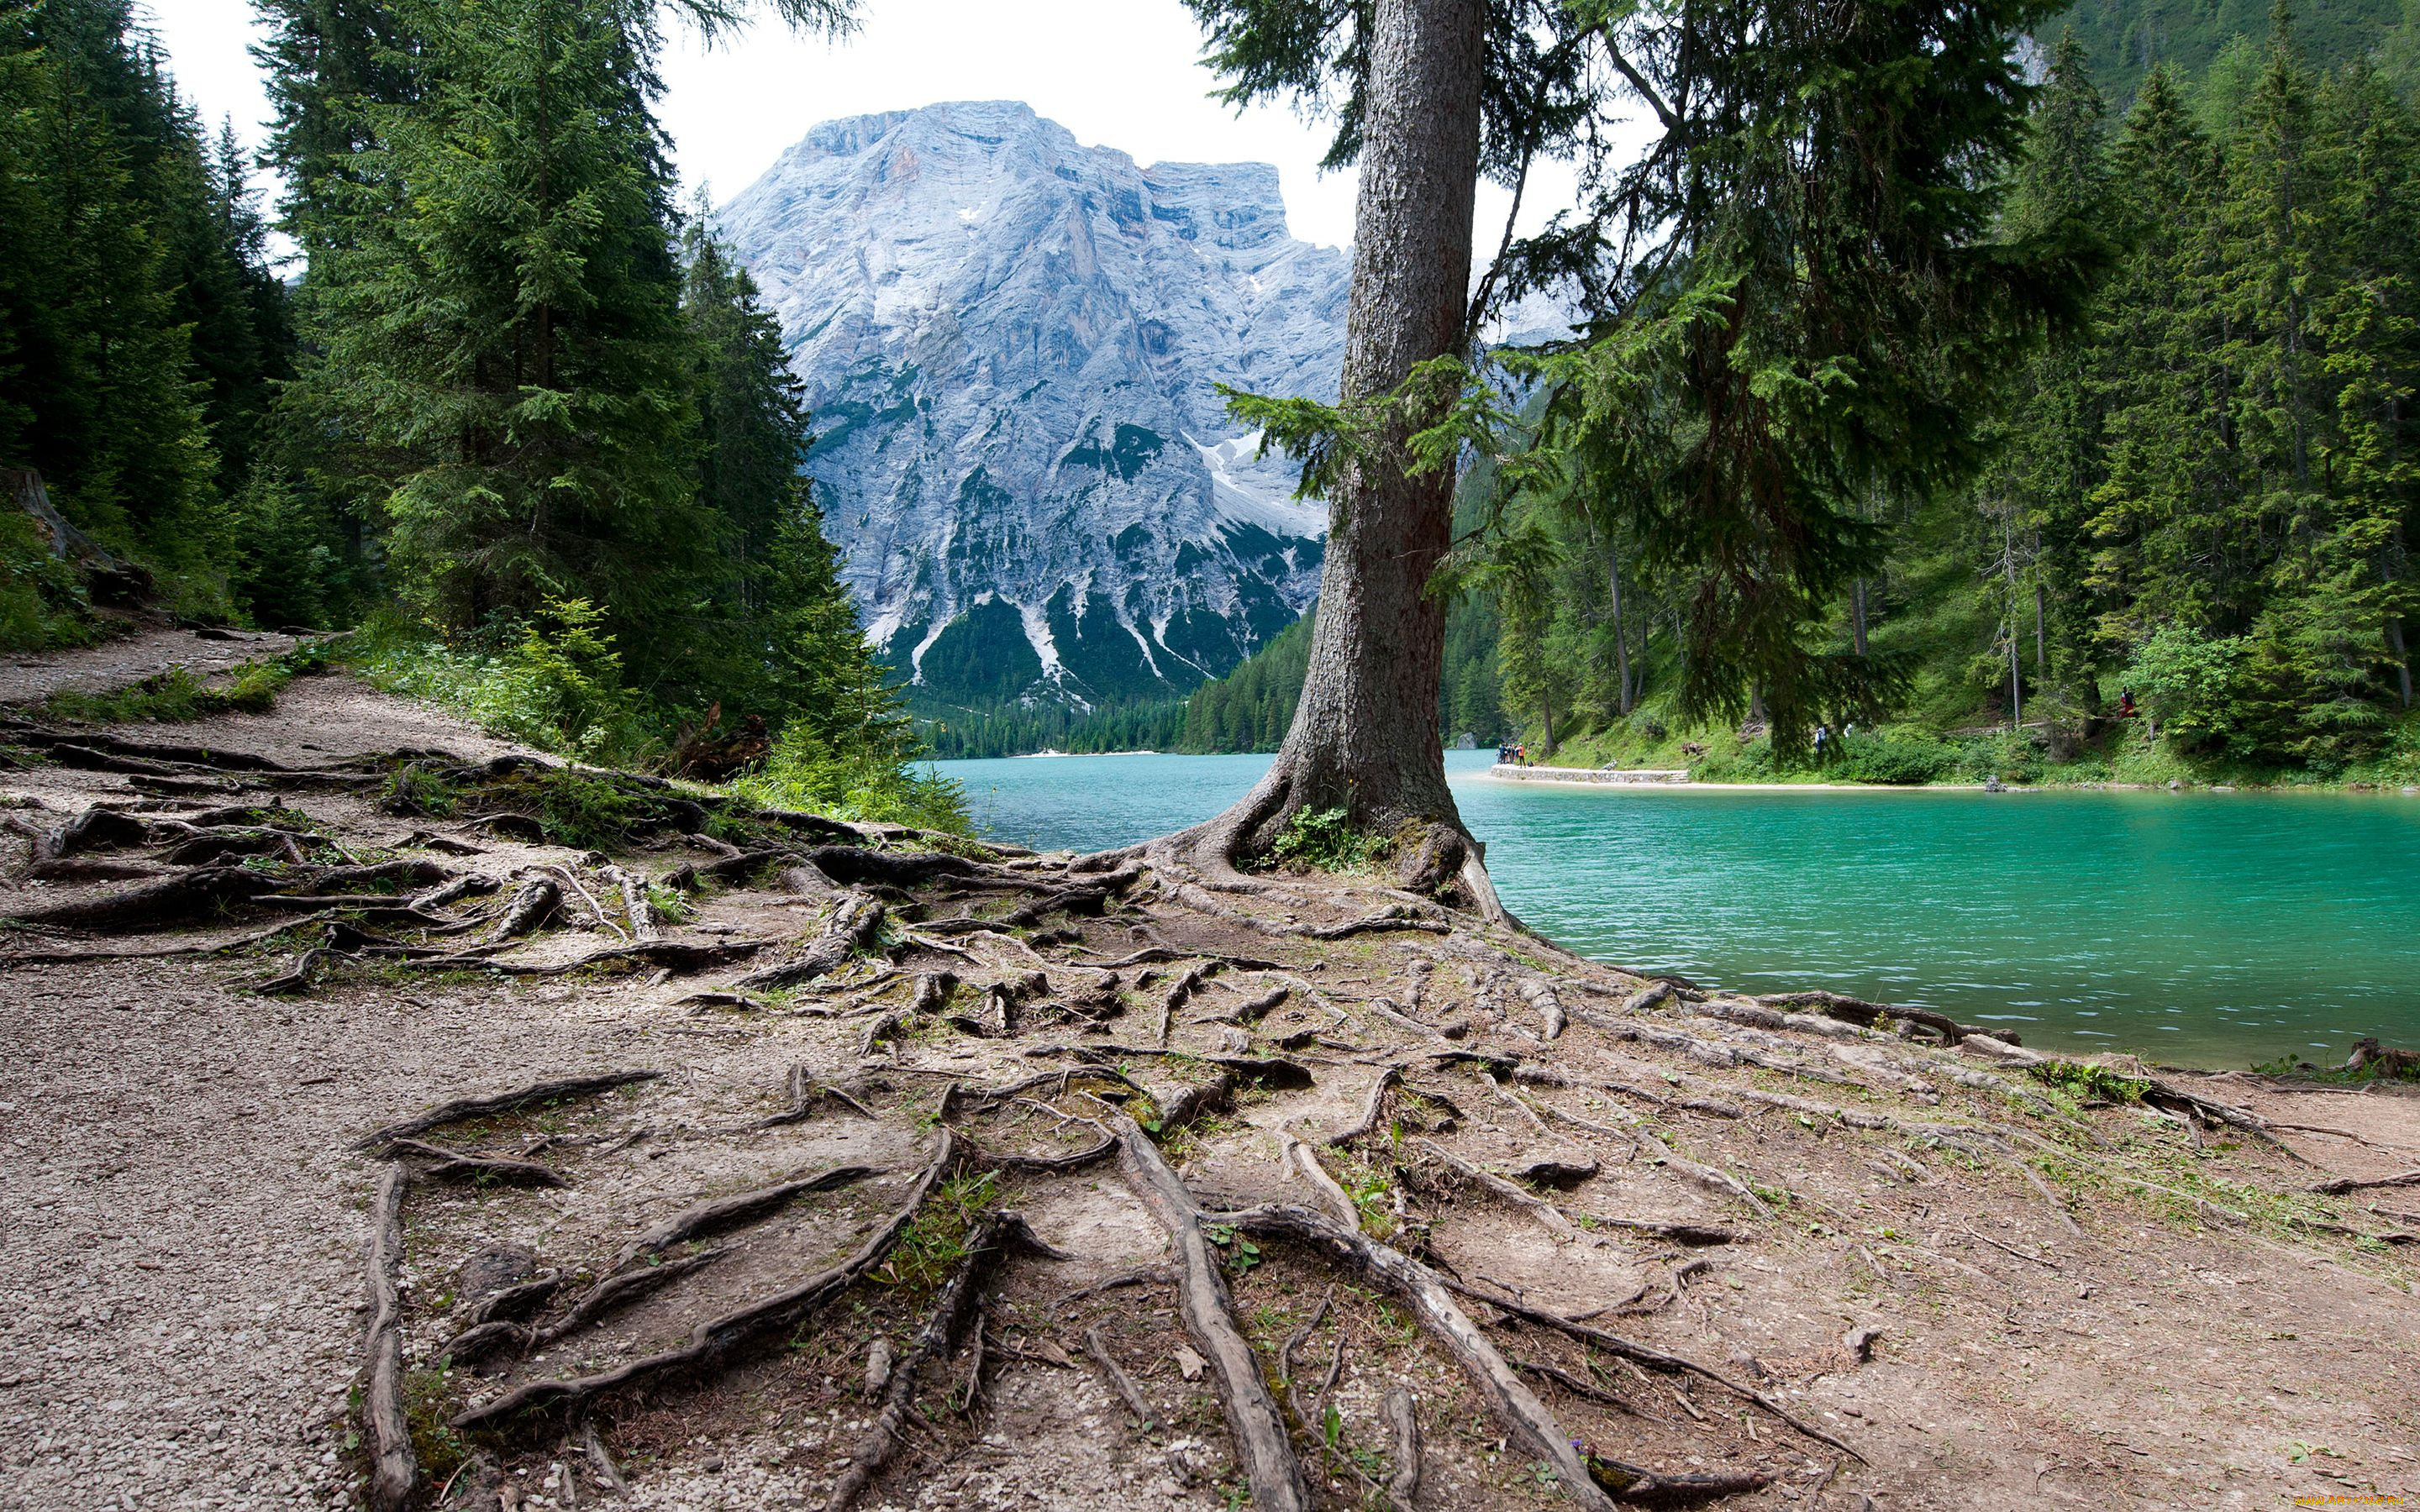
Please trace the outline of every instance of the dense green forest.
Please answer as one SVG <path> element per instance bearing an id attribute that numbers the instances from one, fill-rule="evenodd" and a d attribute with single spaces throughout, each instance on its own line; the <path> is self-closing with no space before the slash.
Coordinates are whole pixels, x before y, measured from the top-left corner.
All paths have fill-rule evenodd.
<path id="1" fill-rule="evenodd" d="M 862 636 L 799 468 L 811 429 L 773 319 L 701 211 L 682 213 L 656 115 L 659 17 L 643 0 L 263 0 L 282 228 L 301 250 L 291 270 L 268 263 L 269 220 L 229 134 L 208 135 L 125 0 L 5 0 L 0 22 L 0 466 L 34 470 L 67 521 L 149 575 L 148 608 L 181 619 L 325 627 L 366 622 L 350 653 L 376 679 L 457 703 L 496 728 L 574 754 L 723 768 L 771 750 L 768 787 L 821 805 L 951 820 L 955 800 L 908 766 L 920 748 Z M 75 642 L 122 626 L 12 510 L 0 554 L 0 636 L 16 647 Z M 732 25 L 725 8 L 690 6 L 694 22 Z"/>
<path id="2" fill-rule="evenodd" d="M 1818 715 L 1835 732 L 1823 758 L 1776 759 L 1758 687 L 1745 688 L 1745 717 L 1718 727 L 1678 718 L 1687 626 L 1708 584 L 1658 555 L 1583 488 L 1512 490 L 1466 581 L 1481 585 L 1455 614 L 1440 732 L 1517 739 L 1570 764 L 1685 764 L 1712 777 L 1823 773 L 1903 782 L 1959 777 L 2348 777 L 2410 780 L 2420 773 L 2407 625 L 2420 594 L 2410 541 L 2420 494 L 2420 138 L 2410 23 L 2329 70 L 2316 69 L 2281 11 L 2252 71 L 2214 66 L 2195 82 L 2155 65 L 2123 112 L 2113 111 L 2079 32 L 2058 42 L 2034 111 L 2029 149 L 2001 208 L 2005 239 L 2061 222 L 2106 228 L 2085 318 L 2013 373 L 1993 401 L 1990 459 L 1971 486 L 1853 501 L 1888 547 L 1797 654 L 1865 667 L 1882 700 L 1840 698 Z M 1278 645 L 1195 697 L 1184 737 L 1190 749 L 1267 748 L 1299 682 L 1300 653 Z"/>

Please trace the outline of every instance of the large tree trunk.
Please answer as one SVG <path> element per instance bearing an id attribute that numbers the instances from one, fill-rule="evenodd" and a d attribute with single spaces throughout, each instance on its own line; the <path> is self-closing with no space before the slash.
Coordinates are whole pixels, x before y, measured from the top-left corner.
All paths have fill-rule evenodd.
<path id="1" fill-rule="evenodd" d="M 1430 576 L 1450 545 L 1453 480 L 1449 472 L 1407 477 L 1400 455 L 1388 447 L 1353 471 L 1336 488 L 1307 676 L 1292 726 L 1266 779 L 1238 806 L 1185 838 L 1202 862 L 1233 861 L 1262 851 L 1295 812 L 1342 808 L 1361 828 L 1419 838 L 1402 846 L 1406 885 L 1434 887 L 1464 866 L 1467 841 L 1444 776 L 1437 715 L 1446 605 L 1426 593 Z M 1342 395 L 1347 403 L 1393 392 L 1419 363 L 1460 349 L 1468 294 L 1480 138 L 1485 8 L 1482 0 L 1376 0 L 1370 33 L 1370 68 Z"/>

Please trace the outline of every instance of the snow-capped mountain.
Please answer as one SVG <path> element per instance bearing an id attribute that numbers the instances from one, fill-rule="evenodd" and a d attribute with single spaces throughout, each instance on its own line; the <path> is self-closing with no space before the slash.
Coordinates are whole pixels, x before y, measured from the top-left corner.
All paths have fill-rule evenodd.
<path id="1" fill-rule="evenodd" d="M 1316 592 L 1326 513 L 1292 499 L 1293 469 L 1278 455 L 1260 462 L 1216 388 L 1334 398 L 1341 367 L 1349 256 L 1290 238 L 1274 168 L 1261 164 L 1138 166 L 1123 152 L 1086 147 L 1019 102 L 975 102 L 860 117 L 820 125 L 720 213 L 722 226 L 779 315 L 820 435 L 808 465 L 871 634 L 930 699 L 969 704 L 1059 697 L 1084 704 L 1187 687 L 1228 670 L 1307 607 Z"/>

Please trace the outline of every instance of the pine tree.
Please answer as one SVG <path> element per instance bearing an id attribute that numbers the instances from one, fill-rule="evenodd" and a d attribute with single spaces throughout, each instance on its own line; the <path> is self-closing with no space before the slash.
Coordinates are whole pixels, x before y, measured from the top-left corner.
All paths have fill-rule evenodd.
<path id="1" fill-rule="evenodd" d="M 388 524 L 395 589 L 436 622 L 462 629 L 527 616 L 551 597 L 609 605 L 644 683 L 678 651 L 657 637 L 658 620 L 709 577 L 718 533 L 697 501 L 691 343 L 677 312 L 679 270 L 669 239 L 669 178 L 648 106 L 655 91 L 647 12 L 621 0 L 414 0 L 409 9 L 418 66 L 410 103 L 366 106 L 374 144 L 320 183 L 308 314 L 319 351 L 303 377 L 309 414 L 357 440 Z"/>
<path id="2" fill-rule="evenodd" d="M 2021 370 L 1993 428 L 1996 455 L 1978 490 L 1988 510 L 2001 517 L 2007 539 L 1995 544 L 2013 554 L 2022 547 L 2027 582 L 2008 581 L 2004 631 L 2037 682 L 2058 681 L 2064 701 L 2097 713 L 2099 656 L 2086 571 L 2090 550 L 2088 499 L 2104 478 L 2102 391 L 2095 377 L 2098 354 L 2087 341 L 2070 339 L 2052 343 Z M 2071 30 L 2057 43 L 2004 218 L 2003 234 L 2012 239 L 2069 237 L 2076 227 L 2107 226 L 2115 208 L 2102 125 L 2106 103 L 2092 82 L 2084 48 Z M 2023 627 L 2028 617 L 2034 622 L 2030 646 Z"/>
<path id="3" fill-rule="evenodd" d="M 2130 250 L 2102 300 L 2095 335 L 2104 361 L 2108 480 L 2091 495 L 2094 556 L 2087 585 L 2104 603 L 2098 628 L 2104 646 L 2121 652 L 2164 623 L 2205 623 L 2213 611 L 2216 586 L 2209 571 L 2217 502 L 2235 492 L 2234 428 L 2226 374 L 2217 356 L 2226 331 L 2215 295 L 2215 169 L 2212 151 L 2167 69 L 2152 69 L 2113 151 L 2114 177 L 2122 193 L 2119 218 Z"/>
<path id="4" fill-rule="evenodd" d="M 156 163 L 175 117 L 173 100 L 157 93 L 163 82 L 137 47 L 125 0 L 43 0 L 0 14 L 1 86 L 11 96 L 0 125 L 17 199 L 10 234 L 25 250 L 0 268 L 0 314 L 6 314 L 14 438 L 7 461 L 39 470 L 68 517 L 118 547 L 190 561 L 207 556 L 213 455 L 193 381 L 191 332 L 179 319 L 171 263 Z"/>

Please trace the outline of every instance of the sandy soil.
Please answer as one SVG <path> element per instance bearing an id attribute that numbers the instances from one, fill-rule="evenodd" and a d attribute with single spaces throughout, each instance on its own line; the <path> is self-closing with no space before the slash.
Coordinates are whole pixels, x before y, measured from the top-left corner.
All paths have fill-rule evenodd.
<path id="1" fill-rule="evenodd" d="M 2390 1090 L 2296 1091 L 2244 1075 L 2169 1079 L 2269 1122 L 2285 1146 L 2129 1103 L 2086 1107 L 1990 1057 L 1847 1029 L 1742 1025 L 1717 998 L 1623 1010 L 1638 980 L 1466 931 L 1281 940 L 1141 894 L 1106 918 L 956 936 L 959 956 L 900 939 L 900 965 L 960 976 L 955 1011 L 1041 964 L 1048 981 L 1015 1039 L 977 1037 L 929 1015 L 861 1056 L 870 1013 L 906 1004 L 868 962 L 740 1013 L 681 1001 L 746 969 L 535 979 L 342 964 L 300 996 L 253 994 L 293 952 L 40 963 L 37 956 L 174 948 L 181 939 L 16 931 L 0 952 L 0 1508 L 340 1508 L 362 1504 L 365 1203 L 384 1165 L 352 1148 L 363 1132 L 456 1096 L 612 1068 L 661 1073 L 611 1094 L 431 1132 L 448 1146 L 541 1160 L 569 1180 L 562 1190 L 415 1184 L 407 1203 L 404 1349 L 431 1422 L 518 1384 L 625 1364 L 840 1257 L 893 1210 L 931 1150 L 938 1091 L 1067 1065 L 1047 1043 L 1147 1044 L 1155 1007 L 1185 961 L 1124 975 L 1125 1011 L 1096 1034 L 1047 1011 L 1098 979 L 1079 964 L 1151 942 L 1287 964 L 1218 972 L 1174 1016 L 1171 1041 L 1200 1054 L 1285 1046 L 1311 1086 L 1249 1093 L 1165 1149 L 1211 1206 L 1326 1200 L 1281 1150 L 1299 1133 L 1331 1174 L 1364 1192 L 1361 1221 L 1470 1283 L 1708 1365 L 1856 1448 L 1862 1464 L 1701 1377 L 1648 1373 L 1468 1302 L 1506 1356 L 1561 1370 L 1595 1395 L 1529 1376 L 1561 1423 L 1593 1450 L 1667 1471 L 1761 1470 L 1772 1483 L 1720 1504 L 1761 1507 L 2271 1506 L 2303 1496 L 2420 1495 L 2420 1337 L 2408 1246 L 2358 1238 L 2420 1229 L 2420 1185 L 2309 1196 L 2331 1174 L 2372 1180 L 2420 1167 L 2420 1101 Z M 863 1506 L 1223 1508 L 1241 1489 L 1219 1408 L 1161 1276 L 1069 1300 L 1165 1257 L 1166 1237 L 1109 1162 L 1063 1175 L 1000 1174 L 990 1188 L 1069 1259 L 1016 1258 L 985 1294 L 982 1365 L 961 1345 L 924 1381 L 922 1415 Z M 438 1448 L 415 1506 L 819 1507 L 872 1414 L 861 1386 L 871 1339 L 906 1346 L 932 1293 L 896 1261 L 785 1340 L 709 1376 L 601 1402 L 593 1420 L 625 1487 L 617 1492 L 560 1421 Z M 1570 1505 L 1407 1317 L 1304 1252 L 1228 1250 L 1235 1315 L 1268 1365 L 1294 1335 L 1296 1389 L 1321 1405 L 1295 1442 L 1322 1506 L 1379 1505 L 1350 1466 L 1388 1473 L 1386 1391 L 1408 1386 L 1422 1422 L 1420 1508 Z M 545 1270 L 603 1274 L 638 1232 L 700 1200 L 851 1164 L 875 1174 L 794 1201 L 711 1241 L 715 1261 L 490 1377 L 437 1372 L 480 1296 Z M 507 750 L 450 719 L 333 676 L 298 679 L 273 715 L 120 733 L 323 768 L 357 753 L 440 747 L 470 762 Z M 373 791 L 280 790 L 270 775 L 240 800 L 280 796 L 357 854 L 427 856 L 504 878 L 550 864 L 610 898 L 596 856 L 376 809 Z M 813 932 L 826 901 L 767 885 L 706 893 L 675 939 L 781 941 Z M 0 772 L 0 793 L 38 832 L 94 804 L 193 811 L 139 795 L 131 778 L 39 766 Z M 1545 1152 L 1600 1167 L 1538 1216 L 1460 1180 L 1415 1142 L 1422 1128 L 1456 1158 L 1502 1171 Z M 965 1124 L 986 1144 L 1066 1148 L 1078 1103 L 1044 1097 L 1052 1111 Z M 1391 1064 L 1427 1097 L 1388 1104 L 1398 1134 L 1328 1147 Z M 855 1089 L 873 1119 L 829 1101 L 797 1122 L 764 1128 L 799 1065 Z M 1468 1048 L 1579 1082 L 1491 1087 L 1434 1051 Z M 1699 1247 L 1614 1227 L 1566 1227 L 1583 1215 L 1723 1227 L 1733 1242 Z M 0 915 L 128 886 L 18 881 L 0 892 Z M 618 858 L 656 877 L 713 849 L 665 834 Z M 1153 1410 L 1140 1425 L 1084 1352 L 1094 1328 Z M 1776 1206 L 1766 1214 L 1683 1175 L 1682 1158 L 1743 1177 Z M 616 942 L 596 924 L 552 929 L 524 950 L 556 960 Z M 1575 1021 L 1552 1043 L 1518 981 L 1550 981 Z M 1225 1019 L 1284 981 L 1300 989 L 1247 1030 Z M 0 863 L 17 877 L 33 843 L 0 834 Z M 927 919 L 986 903 L 918 893 Z M 210 925 L 211 941 L 260 927 L 251 917 Z M 1880 1329 L 1864 1362 L 1843 1337 Z"/>

